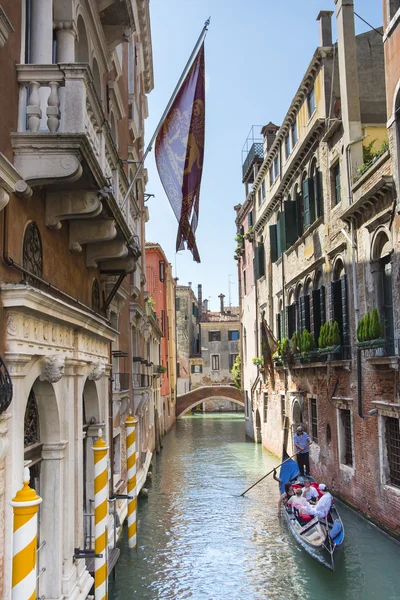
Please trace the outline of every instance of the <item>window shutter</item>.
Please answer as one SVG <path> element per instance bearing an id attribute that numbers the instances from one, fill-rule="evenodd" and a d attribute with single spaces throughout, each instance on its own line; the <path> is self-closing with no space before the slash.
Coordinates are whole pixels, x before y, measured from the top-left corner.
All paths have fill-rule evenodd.
<path id="1" fill-rule="evenodd" d="M 285 322 L 284 327 L 286 333 L 287 331 L 287 337 L 290 337 L 290 306 L 286 306 L 285 309 Z"/>
<path id="2" fill-rule="evenodd" d="M 344 275 L 340 278 L 341 290 L 342 317 L 342 337 L 344 346 L 348 346 L 349 342 L 349 326 L 348 303 L 347 277 L 348 276 Z"/>
<path id="3" fill-rule="evenodd" d="M 303 328 L 309 330 L 307 331 L 311 331 L 310 322 L 310 297 L 311 296 L 308 295 L 304 296 L 304 313 Z"/>
<path id="4" fill-rule="evenodd" d="M 241 246 L 243 250 L 245 246 L 244 238 L 243 235 L 244 237 L 244 226 L 241 226 L 240 229 L 240 235 L 242 236 L 241 239 Z"/>
<path id="5" fill-rule="evenodd" d="M 321 290 L 319 289 L 317 290 L 313 290 L 312 295 L 312 306 L 310 312 L 310 325 L 312 333 L 313 333 L 316 344 L 318 344 L 318 340 L 321 326 Z"/>
<path id="6" fill-rule="evenodd" d="M 277 315 L 276 319 L 277 323 L 277 339 L 280 340 L 282 339 L 281 321 L 281 313 L 280 311 Z"/>
<path id="7" fill-rule="evenodd" d="M 265 256 L 264 245 L 265 244 L 261 243 L 257 245 L 258 261 L 258 278 L 264 277 L 265 273 Z"/>
<path id="8" fill-rule="evenodd" d="M 287 307 L 287 313 L 288 317 L 287 322 L 287 335 L 290 340 L 296 330 L 296 304 L 293 304 Z"/>
<path id="9" fill-rule="evenodd" d="M 319 217 L 323 215 L 323 190 L 322 177 L 322 173 L 320 170 L 316 170 L 315 175 L 316 179 L 315 183 L 316 195 L 316 216 Z"/>
<path id="10" fill-rule="evenodd" d="M 255 250 L 253 260 L 254 279 L 256 282 L 259 278 L 259 258 L 258 247 L 256 247 Z"/>
<path id="11" fill-rule="evenodd" d="M 279 230 L 278 238 L 279 242 L 278 243 L 278 256 L 280 256 L 285 252 L 286 248 L 286 242 L 285 221 L 285 216 L 284 212 L 281 212 L 278 224 L 278 232 Z"/>
<path id="12" fill-rule="evenodd" d="M 290 201 L 285 201 L 284 203 L 285 225 L 286 249 L 290 248 L 294 244 L 298 238 L 297 225 L 297 206 L 296 202 Z"/>
<path id="13" fill-rule="evenodd" d="M 326 295 L 325 286 L 322 285 L 319 290 L 320 294 L 320 324 L 321 326 L 326 323 Z"/>
<path id="14" fill-rule="evenodd" d="M 269 226 L 270 238 L 270 254 L 271 262 L 274 263 L 276 262 L 278 258 L 277 239 L 277 225 L 271 225 Z"/>
<path id="15" fill-rule="evenodd" d="M 253 211 L 250 211 L 248 214 L 248 226 L 251 227 L 253 226 Z"/>
<path id="16" fill-rule="evenodd" d="M 309 190 L 308 179 L 307 179 L 303 182 L 302 187 L 303 196 L 304 210 L 304 225 L 305 229 L 309 227 L 310 223 L 310 207 Z"/>
<path id="17" fill-rule="evenodd" d="M 330 298 L 329 315 L 329 319 L 332 323 L 334 320 L 334 282 L 331 282 L 330 285 Z"/>
<path id="18" fill-rule="evenodd" d="M 306 297 L 302 296 L 299 299 L 299 322 L 298 333 L 299 331 L 300 335 L 305 327 L 305 298 Z"/>
<path id="19" fill-rule="evenodd" d="M 315 212 L 314 182 L 312 178 L 307 178 L 303 183 L 304 212 L 304 222 L 305 228 L 309 227 L 315 220 L 316 217 Z"/>

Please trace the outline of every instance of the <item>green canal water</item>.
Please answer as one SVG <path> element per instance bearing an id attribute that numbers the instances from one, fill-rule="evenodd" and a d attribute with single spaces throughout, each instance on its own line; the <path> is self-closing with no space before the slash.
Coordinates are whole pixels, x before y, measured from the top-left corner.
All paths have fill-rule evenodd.
<path id="1" fill-rule="evenodd" d="M 279 462 L 261 447 L 245 440 L 243 415 L 230 414 L 186 417 L 180 420 L 164 440 L 162 453 L 154 459 L 152 480 L 148 499 L 140 499 L 138 509 L 138 551 L 129 551 L 125 532 L 120 542 L 121 554 L 114 581 L 110 577 L 109 600 L 156 600 L 160 599 L 231 600 L 400 600 L 400 546 L 343 505 L 339 504 L 346 531 L 345 546 L 336 571 L 332 573 L 317 563 L 295 544 L 283 519 L 277 518 L 278 491 L 276 482 L 269 477 L 242 498 L 237 496 Z"/>

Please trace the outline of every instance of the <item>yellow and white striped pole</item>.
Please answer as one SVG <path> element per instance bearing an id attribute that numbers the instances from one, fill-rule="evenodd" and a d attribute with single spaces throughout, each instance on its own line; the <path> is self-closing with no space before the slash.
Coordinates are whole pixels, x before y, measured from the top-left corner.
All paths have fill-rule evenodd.
<path id="1" fill-rule="evenodd" d="M 101 554 L 103 557 L 95 557 L 95 600 L 103 600 L 107 599 L 107 558 L 106 554 L 107 542 L 107 534 L 108 500 L 108 466 L 107 461 L 108 447 L 102 436 L 102 430 L 99 428 L 99 436 L 92 448 L 94 453 L 94 465 L 95 477 L 94 481 L 95 505 L 95 554 Z"/>
<path id="2" fill-rule="evenodd" d="M 135 549 L 137 546 L 137 498 L 136 475 L 136 462 L 137 458 L 136 447 L 136 425 L 139 419 L 132 417 L 131 411 L 125 423 L 126 427 L 127 466 L 127 475 L 128 479 L 127 488 L 127 494 L 133 498 L 128 500 L 128 542 L 129 548 Z"/>
<path id="3" fill-rule="evenodd" d="M 37 534 L 39 504 L 43 501 L 29 485 L 30 477 L 29 468 L 25 466 L 23 477 L 23 488 L 19 490 L 14 498 L 11 502 L 13 509 L 14 518 L 13 523 L 13 550 L 12 573 L 12 600 L 36 600 L 37 595 L 36 588 L 37 577 L 36 568 Z"/>

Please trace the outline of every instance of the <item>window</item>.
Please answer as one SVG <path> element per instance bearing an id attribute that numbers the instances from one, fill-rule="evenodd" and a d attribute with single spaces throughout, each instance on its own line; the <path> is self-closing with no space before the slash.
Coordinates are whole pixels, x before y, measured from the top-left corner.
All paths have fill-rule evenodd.
<path id="1" fill-rule="evenodd" d="M 250 211 L 248 214 L 248 227 L 253 227 L 254 223 L 253 215 L 253 211 Z"/>
<path id="2" fill-rule="evenodd" d="M 262 201 L 265 199 L 266 193 L 265 179 L 264 178 L 261 185 L 261 189 Z"/>
<path id="3" fill-rule="evenodd" d="M 211 355 L 211 367 L 213 371 L 220 370 L 220 359 L 219 355 Z"/>
<path id="4" fill-rule="evenodd" d="M 245 296 L 247 294 L 246 277 L 246 271 L 243 271 L 243 295 Z"/>
<path id="5" fill-rule="evenodd" d="M 23 267 L 32 274 L 42 278 L 43 259 L 41 238 L 39 230 L 35 222 L 30 222 L 26 228 L 23 241 Z M 28 275 L 24 275 L 24 279 L 32 285 L 36 280 Z"/>
<path id="6" fill-rule="evenodd" d="M 180 364 L 181 363 L 177 362 L 177 376 L 179 379 L 180 375 Z"/>
<path id="7" fill-rule="evenodd" d="M 235 341 L 239 340 L 239 331 L 237 330 L 231 330 L 233 331 L 228 331 L 228 340 L 231 341 Z"/>
<path id="8" fill-rule="evenodd" d="M 261 188 L 258 189 L 258 195 L 257 193 L 258 199 L 258 206 L 261 206 L 262 202 L 262 197 Z"/>
<path id="9" fill-rule="evenodd" d="M 353 455 L 352 438 L 352 434 L 351 411 L 347 409 L 339 409 L 339 434 L 340 438 L 339 440 L 340 462 L 341 463 L 350 467 L 353 467 Z"/>
<path id="10" fill-rule="evenodd" d="M 197 374 L 202 373 L 202 365 L 191 364 L 191 373 L 193 374 Z"/>
<path id="11" fill-rule="evenodd" d="M 400 423 L 399 419 L 392 417 L 387 417 L 385 420 L 385 430 L 388 473 L 387 483 L 400 488 Z"/>
<path id="12" fill-rule="evenodd" d="M 279 167 L 279 156 L 277 155 L 274 159 L 274 173 L 275 179 L 278 177 L 280 172 Z"/>
<path id="13" fill-rule="evenodd" d="M 180 309 L 180 298 L 176 297 L 175 302 L 175 307 L 176 311 L 179 311 Z"/>
<path id="14" fill-rule="evenodd" d="M 314 86 L 311 91 L 309 93 L 307 97 L 307 102 L 309 118 L 313 115 L 314 112 L 316 107 L 315 102 L 315 95 Z"/>
<path id="15" fill-rule="evenodd" d="M 274 182 L 274 170 L 272 166 L 271 166 L 269 170 L 269 180 L 270 186 L 271 188 Z"/>
<path id="16" fill-rule="evenodd" d="M 263 417 L 264 423 L 267 423 L 268 411 L 268 393 L 266 392 L 264 392 L 263 397 L 264 395 L 263 412 Z"/>
<path id="17" fill-rule="evenodd" d="M 209 342 L 221 341 L 221 332 L 219 331 L 209 331 L 208 336 L 208 338 Z"/>
<path id="18" fill-rule="evenodd" d="M 234 364 L 238 355 L 239 354 L 229 354 L 229 369 L 231 372 L 234 365 Z"/>
<path id="19" fill-rule="evenodd" d="M 286 160 L 289 156 L 291 151 L 290 142 L 290 135 L 288 134 L 285 138 L 285 154 Z"/>
<path id="20" fill-rule="evenodd" d="M 161 328 L 163 335 L 164 338 L 166 334 L 166 312 L 163 310 L 161 310 Z"/>
<path id="21" fill-rule="evenodd" d="M 340 336 L 340 340 L 342 348 L 342 358 L 346 359 L 349 352 L 349 325 L 348 302 L 347 277 L 345 273 L 344 266 L 342 260 L 338 259 L 334 265 L 333 280 L 330 285 L 330 296 L 331 320 L 337 322 L 339 326 Z"/>
<path id="22" fill-rule="evenodd" d="M 97 279 L 93 279 L 92 290 L 92 310 L 96 312 L 100 312 L 100 289 L 99 284 Z"/>
<path id="23" fill-rule="evenodd" d="M 389 8 L 387 21 L 389 22 L 400 8 L 400 0 L 389 0 L 388 5 L 388 10 Z"/>
<path id="24" fill-rule="evenodd" d="M 316 399 L 312 398 L 311 398 L 309 403 L 310 419 L 310 428 L 311 438 L 314 442 L 318 443 L 318 438 L 317 415 L 317 403 Z"/>
<path id="25" fill-rule="evenodd" d="M 336 205 L 340 203 L 341 199 L 341 191 L 340 168 L 340 164 L 338 161 L 332 169 L 331 177 L 332 187 L 332 192 L 333 204 Z"/>
<path id="26" fill-rule="evenodd" d="M 298 140 L 297 125 L 297 118 L 291 126 L 291 134 L 292 148 L 294 147 Z"/>
<path id="27" fill-rule="evenodd" d="M 161 282 L 164 282 L 165 278 L 165 265 L 164 261 L 159 261 L 159 278 Z"/>

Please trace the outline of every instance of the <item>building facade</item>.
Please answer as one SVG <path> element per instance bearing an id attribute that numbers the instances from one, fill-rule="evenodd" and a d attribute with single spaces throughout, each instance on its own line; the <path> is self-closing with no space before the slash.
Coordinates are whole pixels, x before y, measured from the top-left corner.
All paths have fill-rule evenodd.
<path id="1" fill-rule="evenodd" d="M 255 206 L 255 263 L 258 321 L 264 318 L 280 342 L 274 361 L 274 378 L 261 368 L 252 396 L 254 422 L 260 422 L 262 443 L 279 456 L 284 448 L 292 453 L 294 428 L 302 422 L 313 441 L 310 452 L 312 474 L 327 483 L 335 493 L 392 533 L 399 531 L 400 474 L 399 469 L 400 436 L 397 387 L 398 355 L 398 308 L 395 290 L 398 274 L 398 255 L 397 176 L 393 167 L 396 152 L 388 143 L 383 36 L 373 30 L 355 37 L 353 2 L 335 0 L 338 43 L 332 43 L 330 10 L 319 13 L 320 42 L 286 115 L 272 143 L 264 131 L 263 157 L 251 187 Z M 373 330 L 369 324 L 375 311 L 380 322 Z M 262 332 L 259 327 L 259 355 Z"/>
<path id="2" fill-rule="evenodd" d="M 191 372 L 190 359 L 201 358 L 198 316 L 198 308 L 199 304 L 190 284 L 187 286 L 176 285 L 176 326 L 177 356 L 177 394 L 180 395 L 191 391 Z"/>
<path id="3" fill-rule="evenodd" d="M 134 189 L 127 195 L 129 182 L 135 172 L 130 162 L 140 160 L 143 152 L 144 120 L 147 116 L 147 95 L 153 88 L 152 51 L 148 0 L 108 2 L 102 9 L 90 1 L 29 0 L 21 2 L 4 1 L 0 13 L 0 62 L 7 94 L 1 96 L 0 204 L 2 259 L 0 265 L 0 354 L 4 359 L 13 382 L 13 400 L 0 417 L 1 454 L 0 461 L 0 598 L 11 598 L 12 552 L 12 510 L 10 501 L 21 487 L 24 464 L 30 467 L 31 484 L 40 496 L 37 597 L 83 599 L 88 595 L 93 585 L 92 570 L 75 552 L 93 547 L 90 523 L 92 510 L 94 467 L 92 447 L 100 427 L 109 447 L 109 494 L 126 492 L 125 420 L 129 409 L 135 411 L 133 399 L 131 320 L 130 304 L 139 298 L 138 304 L 145 307 L 144 222 L 146 172 L 141 173 Z M 126 513 L 126 500 L 116 503 L 120 519 L 108 516 L 109 546 L 112 551 L 114 527 L 120 528 Z"/>

